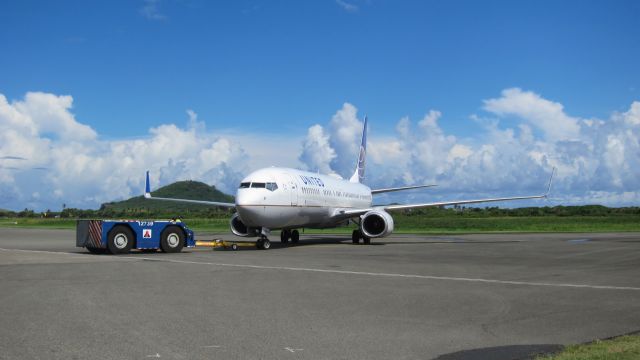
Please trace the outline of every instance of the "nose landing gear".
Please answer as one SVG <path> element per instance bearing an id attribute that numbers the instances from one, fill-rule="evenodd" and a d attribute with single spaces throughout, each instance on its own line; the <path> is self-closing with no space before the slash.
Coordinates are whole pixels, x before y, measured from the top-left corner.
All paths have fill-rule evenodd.
<path id="1" fill-rule="evenodd" d="M 267 237 L 270 233 L 270 229 L 262 227 L 261 232 L 259 239 L 256 242 L 256 246 L 258 249 L 265 250 L 269 249 L 271 247 L 271 243 Z"/>
<path id="2" fill-rule="evenodd" d="M 264 250 L 268 250 L 271 246 L 271 244 L 269 240 L 266 236 L 262 235 L 261 235 L 259 239 L 256 242 L 256 247 L 259 249 Z"/>

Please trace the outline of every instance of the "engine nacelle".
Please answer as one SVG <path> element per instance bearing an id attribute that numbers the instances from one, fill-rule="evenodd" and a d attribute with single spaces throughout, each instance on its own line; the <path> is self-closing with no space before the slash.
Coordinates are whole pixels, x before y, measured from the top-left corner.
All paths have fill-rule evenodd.
<path id="1" fill-rule="evenodd" d="M 391 234 L 394 229 L 394 221 L 390 214 L 382 210 L 373 210 L 363 214 L 361 221 L 361 231 L 366 237 L 373 238 L 385 237 Z"/>
<path id="2" fill-rule="evenodd" d="M 236 213 L 231 217 L 230 224 L 230 228 L 233 234 L 237 236 L 246 237 L 252 237 L 258 235 L 258 229 L 248 227 L 242 222 L 237 213 Z"/>

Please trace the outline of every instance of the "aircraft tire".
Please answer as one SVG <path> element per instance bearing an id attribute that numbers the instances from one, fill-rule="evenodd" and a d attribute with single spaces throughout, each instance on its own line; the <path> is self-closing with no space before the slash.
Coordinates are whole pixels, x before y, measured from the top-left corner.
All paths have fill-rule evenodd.
<path id="1" fill-rule="evenodd" d="M 282 230 L 280 236 L 281 243 L 285 244 L 288 243 L 289 239 L 291 236 L 290 231 L 288 230 Z"/>
<path id="2" fill-rule="evenodd" d="M 108 239 L 107 243 L 109 251 L 113 254 L 124 254 L 128 253 L 131 249 L 135 240 L 135 236 L 129 227 L 122 225 L 117 225 L 109 232 Z"/>
<path id="3" fill-rule="evenodd" d="M 291 233 L 291 242 L 294 243 L 298 243 L 299 241 L 299 231 L 297 230 L 293 230 Z"/>
<path id="4" fill-rule="evenodd" d="M 360 236 L 360 231 L 358 230 L 353 230 L 352 235 L 352 240 L 353 244 L 359 244 Z"/>
<path id="5" fill-rule="evenodd" d="M 179 228 L 175 226 L 168 227 L 162 232 L 160 246 L 161 244 L 161 250 L 166 253 L 176 253 L 180 252 L 183 248 L 184 244 L 184 232 Z"/>
<path id="6" fill-rule="evenodd" d="M 363 244 L 368 245 L 371 243 L 371 239 L 369 237 L 363 236 Z"/>

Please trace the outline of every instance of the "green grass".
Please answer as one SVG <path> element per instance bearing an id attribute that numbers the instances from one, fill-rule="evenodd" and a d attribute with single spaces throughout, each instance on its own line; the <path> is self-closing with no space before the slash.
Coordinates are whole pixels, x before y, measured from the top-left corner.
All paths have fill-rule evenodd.
<path id="1" fill-rule="evenodd" d="M 587 344 L 567 346 L 564 350 L 557 354 L 538 357 L 535 360 L 628 360 L 635 360 L 640 359 L 640 335 L 630 335 L 602 341 L 597 341 Z"/>
<path id="2" fill-rule="evenodd" d="M 58 219 L 50 218 L 52 219 L 34 218 L 0 218 L 0 227 L 10 227 L 33 228 L 40 228 L 63 229 L 70 229 L 75 228 L 76 224 L 76 219 Z"/>
<path id="3" fill-rule="evenodd" d="M 414 215 L 394 214 L 395 226 L 395 233 L 453 234 L 467 233 L 506 232 L 617 232 L 640 231 L 640 215 L 590 216 L 537 216 L 505 217 L 481 217 L 459 216 L 431 217 L 424 215 Z M 0 219 L 0 227 L 34 227 L 71 229 L 75 227 L 75 220 L 71 219 L 13 218 Z M 229 232 L 229 217 L 219 217 L 212 218 L 185 218 L 183 222 L 196 231 Z M 336 234 L 349 234 L 354 226 L 322 230 L 305 229 L 305 233 Z"/>
<path id="4" fill-rule="evenodd" d="M 398 216 L 394 216 L 395 223 L 397 232 L 420 233 L 458 233 L 481 232 L 599 232 L 622 231 L 640 231 L 640 215 L 620 215 L 618 216 L 530 216 L 516 217 L 467 217 L 463 216 L 451 217 Z"/>

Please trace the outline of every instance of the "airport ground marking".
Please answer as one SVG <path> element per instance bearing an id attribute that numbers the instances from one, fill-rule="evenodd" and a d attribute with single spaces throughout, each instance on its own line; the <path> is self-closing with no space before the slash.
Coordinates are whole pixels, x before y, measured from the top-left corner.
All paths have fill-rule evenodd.
<path id="1" fill-rule="evenodd" d="M 57 255 L 61 255 L 65 256 L 89 258 L 96 259 L 112 260 L 120 260 L 131 261 L 136 260 L 139 258 L 127 256 L 108 257 L 106 256 L 101 256 L 88 253 L 70 252 L 56 251 L 38 250 L 18 249 L 14 249 L 0 248 L 0 251 L 8 252 L 29 253 L 35 253 Z"/>
<path id="2" fill-rule="evenodd" d="M 510 285 L 528 286 L 549 287 L 580 288 L 586 289 L 611 290 L 640 291 L 640 287 L 578 284 L 560 283 L 532 282 L 476 278 L 454 277 L 429 275 L 386 273 L 366 272 L 356 271 L 309 268 L 256 265 L 206 262 L 181 260 L 153 258 L 136 258 L 139 259 L 149 261 L 204 265 L 255 269 L 309 272 L 367 276 L 417 279 L 436 280 L 453 281 L 486 283 Z"/>
<path id="3" fill-rule="evenodd" d="M 13 252 L 22 252 L 35 253 L 56 254 L 61 255 L 59 254 L 66 255 L 86 255 L 88 254 L 80 253 L 67 252 L 55 251 L 38 250 L 20 249 L 14 249 L 0 248 L 0 251 Z"/>
<path id="4" fill-rule="evenodd" d="M 219 263 L 168 259 L 143 257 L 118 257 L 118 259 L 137 260 L 189 264 L 244 268 L 270 270 L 313 272 L 352 275 L 403 278 L 471 282 L 527 286 L 552 287 L 577 288 L 607 290 L 615 290 L 640 291 L 640 287 L 577 284 L 534 282 L 490 279 L 440 276 L 411 274 L 385 273 L 365 272 L 358 271 L 306 268 L 240 264 Z M 15 252 L 41 253 L 62 255 L 83 256 L 88 256 L 89 254 L 37 250 L 12 249 L 0 248 L 0 251 Z"/>

